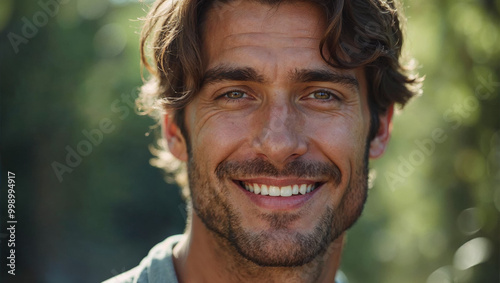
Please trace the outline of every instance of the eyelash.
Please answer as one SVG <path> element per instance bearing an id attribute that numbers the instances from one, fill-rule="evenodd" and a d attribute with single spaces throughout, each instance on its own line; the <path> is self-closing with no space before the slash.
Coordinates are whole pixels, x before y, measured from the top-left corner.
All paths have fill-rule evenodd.
<path id="1" fill-rule="evenodd" d="M 223 99 L 227 101 L 227 102 L 236 103 L 240 102 L 240 100 L 251 97 L 250 96 L 247 92 L 239 90 L 232 90 L 225 92 L 217 97 L 217 99 Z M 243 97 L 237 98 L 231 98 L 227 96 L 233 93 L 239 93 L 243 95 Z"/>
<path id="2" fill-rule="evenodd" d="M 341 100 L 338 95 L 333 92 L 326 90 L 317 90 L 313 92 L 306 96 L 306 98 L 310 98 L 318 101 L 321 103 L 327 103 L 333 101 L 339 101 Z M 330 96 L 326 99 L 319 99 L 314 97 L 315 93 L 316 95 L 318 93 L 324 93 Z"/>
<path id="3" fill-rule="evenodd" d="M 328 90 L 317 90 L 310 93 L 304 98 L 308 99 L 312 99 L 317 101 L 321 103 L 330 103 L 333 101 L 339 101 L 341 100 L 339 96 L 333 92 Z M 247 92 L 239 90 L 231 90 L 226 92 L 225 92 L 217 97 L 217 99 L 224 99 L 229 102 L 237 103 L 241 100 L 245 98 L 250 98 L 250 96 Z M 324 93 L 330 96 L 326 99 L 319 99 L 314 97 L 314 95 L 318 93 Z M 233 93 L 238 93 L 243 95 L 243 97 L 235 98 L 231 98 L 227 96 Z"/>

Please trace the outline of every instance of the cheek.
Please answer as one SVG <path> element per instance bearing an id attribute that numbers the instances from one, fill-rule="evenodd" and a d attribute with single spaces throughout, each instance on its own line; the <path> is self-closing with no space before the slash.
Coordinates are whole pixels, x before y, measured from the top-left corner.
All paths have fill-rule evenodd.
<path id="1" fill-rule="evenodd" d="M 360 121 L 355 121 L 347 119 L 339 119 L 331 119 L 328 123 L 317 124 L 314 131 L 311 135 L 314 141 L 313 145 L 316 149 L 319 155 L 338 166 L 342 175 L 341 184 L 334 190 L 330 191 L 330 197 L 336 207 L 338 205 L 342 195 L 346 193 L 347 186 L 353 181 L 353 178 L 357 178 L 362 168 L 365 151 L 367 130 Z M 307 128 L 311 129 L 312 125 Z"/>
<path id="2" fill-rule="evenodd" d="M 249 132 L 251 120 L 246 117 L 229 113 L 220 113 L 205 119 L 203 123 L 199 123 L 200 126 L 195 129 L 191 138 L 192 142 L 193 154 L 206 160 L 207 163 L 216 163 L 215 166 L 225 159 L 242 146 Z"/>
<path id="3" fill-rule="evenodd" d="M 312 135 L 315 142 L 323 153 L 336 163 L 344 163 L 349 159 L 351 159 L 359 153 L 364 155 L 366 135 L 363 125 L 350 119 L 342 119 L 333 119 L 324 123 L 316 123 L 307 127 L 309 129 L 313 129 Z"/>

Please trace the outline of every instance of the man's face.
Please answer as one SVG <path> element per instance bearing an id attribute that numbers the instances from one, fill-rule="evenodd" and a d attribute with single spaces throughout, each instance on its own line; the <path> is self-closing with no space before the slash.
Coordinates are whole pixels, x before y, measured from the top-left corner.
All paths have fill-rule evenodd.
<path id="1" fill-rule="evenodd" d="M 203 38 L 203 56 L 206 69 L 203 87 L 186 109 L 185 116 L 192 151 L 188 161 L 189 180 L 194 211 L 208 229 L 230 242 L 242 256 L 262 266 L 293 266 L 305 264 L 326 250 L 327 246 L 358 218 L 366 198 L 369 118 L 365 78 L 362 70 L 336 70 L 326 64 L 321 57 L 318 47 L 326 27 L 323 11 L 312 4 L 299 2 L 273 7 L 251 1 L 237 1 L 227 4 L 217 4 L 207 12 Z"/>

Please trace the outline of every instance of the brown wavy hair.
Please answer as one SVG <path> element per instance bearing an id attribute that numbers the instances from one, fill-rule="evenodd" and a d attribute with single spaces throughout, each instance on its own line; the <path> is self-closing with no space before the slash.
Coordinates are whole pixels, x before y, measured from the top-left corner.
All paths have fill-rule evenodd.
<path id="1" fill-rule="evenodd" d="M 421 83 L 423 79 L 412 73 L 414 66 L 402 63 L 403 28 L 404 18 L 400 4 L 396 1 L 372 0 L 301 0 L 305 2 L 311 2 L 323 8 L 327 21 L 327 29 L 318 47 L 324 60 L 334 68 L 348 69 L 364 67 L 368 86 L 368 100 L 371 117 L 369 140 L 373 139 L 379 127 L 379 114 L 385 113 L 390 105 L 398 104 L 402 107 L 416 94 L 420 92 Z M 201 55 L 203 26 L 207 10 L 235 0 L 157 0 L 151 8 L 146 18 L 142 32 L 140 46 L 142 63 L 151 75 L 142 87 L 137 103 L 141 111 L 160 120 L 162 114 L 168 110 L 173 113 L 175 121 L 187 141 L 189 140 L 184 123 L 184 109 L 200 89 L 204 74 L 204 67 Z M 187 184 L 180 179 L 185 179 L 181 164 L 170 157 L 164 149 L 152 149 L 159 159 L 153 160 L 153 164 L 175 173 L 181 173 L 177 181 L 183 186 Z M 276 7 L 285 2 L 294 2 L 283 0 L 250 0 Z M 327 49 L 328 55 L 322 52 Z"/>

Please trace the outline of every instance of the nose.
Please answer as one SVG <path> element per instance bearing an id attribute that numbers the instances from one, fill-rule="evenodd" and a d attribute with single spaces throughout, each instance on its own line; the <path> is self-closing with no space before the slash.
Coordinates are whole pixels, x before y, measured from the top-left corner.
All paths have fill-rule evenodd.
<path id="1" fill-rule="evenodd" d="M 290 106 L 281 104 L 281 105 L 270 106 L 258 119 L 262 119 L 260 125 L 258 132 L 254 140 L 254 147 L 259 155 L 263 157 L 276 166 L 281 167 L 307 152 L 307 145 L 303 130 L 303 118 Z"/>

